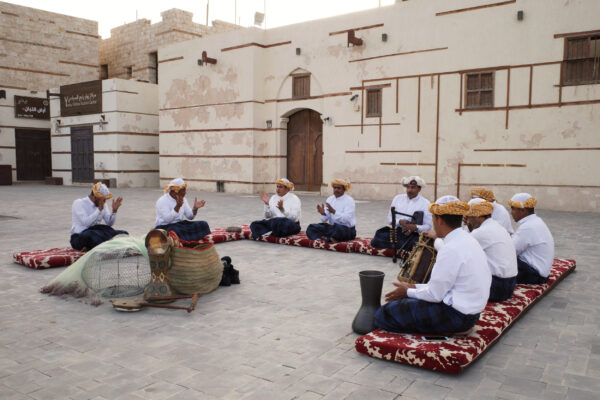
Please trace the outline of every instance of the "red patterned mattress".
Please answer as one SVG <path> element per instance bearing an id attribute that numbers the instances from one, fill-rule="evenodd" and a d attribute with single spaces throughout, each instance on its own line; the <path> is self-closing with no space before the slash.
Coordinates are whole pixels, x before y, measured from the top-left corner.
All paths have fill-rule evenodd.
<path id="1" fill-rule="evenodd" d="M 66 247 L 64 248 L 55 248 L 44 250 L 40 250 L 24 252 L 17 252 L 13 253 L 13 258 L 15 262 L 26 266 L 33 269 L 44 269 L 71 265 L 85 253 L 81 251 L 75 250 L 70 247 Z"/>
<path id="2" fill-rule="evenodd" d="M 512 297 L 504 302 L 494 303 L 488 303 L 473 331 L 469 335 L 461 337 L 453 337 L 443 341 L 427 341 L 422 338 L 428 335 L 391 333 L 379 329 L 357 338 L 355 345 L 356 350 L 361 353 L 373 357 L 420 367 L 441 372 L 457 374 L 467 367 L 474 361 L 486 350 L 493 345 L 506 330 L 536 302 L 557 285 L 561 280 L 575 269 L 576 265 L 575 260 L 565 259 L 555 259 L 547 283 L 542 285 L 517 285 Z"/>
<path id="3" fill-rule="evenodd" d="M 211 229 L 211 234 L 207 235 L 203 238 L 202 242 L 209 242 L 214 244 L 244 239 L 251 239 L 251 233 L 249 225 L 241 225 L 242 232 L 234 233 L 236 232 L 227 232 L 225 228 L 221 228 Z"/>
<path id="4" fill-rule="evenodd" d="M 287 236 L 288 237 L 279 237 L 268 235 L 264 235 L 259 238 L 260 241 L 263 241 L 278 244 L 282 244 L 302 247 L 315 248 L 348 253 L 354 251 L 354 241 L 341 242 L 337 243 L 328 243 L 322 240 L 312 240 L 307 237 L 303 230 L 299 234 Z"/>

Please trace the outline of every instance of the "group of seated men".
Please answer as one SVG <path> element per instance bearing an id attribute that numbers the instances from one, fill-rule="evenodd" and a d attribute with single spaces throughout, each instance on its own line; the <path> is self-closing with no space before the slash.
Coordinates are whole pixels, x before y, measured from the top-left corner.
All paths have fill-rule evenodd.
<path id="1" fill-rule="evenodd" d="M 391 204 L 400 214 L 395 216 L 397 243 L 409 250 L 416 242 L 420 233 L 436 239 L 435 244 L 438 253 L 428 284 L 393 283 L 397 287 L 385 296 L 387 302 L 376 314 L 375 325 L 390 331 L 427 333 L 449 333 L 466 331 L 473 327 L 488 301 L 503 301 L 510 297 L 517 283 L 532 284 L 546 283 L 554 257 L 554 244 L 552 236 L 546 225 L 535 213 L 536 199 L 526 193 L 516 193 L 509 202 L 512 217 L 519 227 L 513 232 L 508 211 L 496 201 L 493 191 L 480 187 L 471 189 L 471 200 L 466 203 L 453 196 L 442 196 L 435 203 L 431 203 L 419 194 L 426 182 L 417 175 L 401 179 L 407 194 L 396 195 Z M 74 201 L 72 209 L 73 221 L 71 240 L 72 247 L 79 250 L 88 250 L 118 234 L 128 233 L 112 229 L 122 198 L 113 199 L 111 213 L 104 203 L 113 196 L 105 185 L 99 182 L 92 186 L 91 195 Z M 165 194 L 156 201 L 156 228 L 174 231 L 183 240 L 199 240 L 211 232 L 206 221 L 192 221 L 206 202 L 195 198 L 192 208 L 185 198 L 187 185 L 180 177 L 166 185 Z M 333 195 L 316 207 L 322 222 L 308 225 L 306 233 L 310 239 L 336 243 L 351 240 L 356 237 L 355 201 L 347 193 L 351 183 L 336 178 L 331 183 Z M 261 191 L 260 197 L 264 204 L 264 219 L 252 222 L 250 228 L 254 240 L 268 233 L 274 236 L 283 237 L 300 233 L 301 201 L 292 191 L 295 185 L 286 178 L 276 180 L 276 193 L 270 197 Z M 377 231 L 371 243 L 374 248 L 391 247 L 390 228 L 386 226 Z M 419 225 L 412 217 L 417 212 L 422 212 L 423 218 Z M 392 222 L 391 211 L 388 215 L 388 223 Z"/>

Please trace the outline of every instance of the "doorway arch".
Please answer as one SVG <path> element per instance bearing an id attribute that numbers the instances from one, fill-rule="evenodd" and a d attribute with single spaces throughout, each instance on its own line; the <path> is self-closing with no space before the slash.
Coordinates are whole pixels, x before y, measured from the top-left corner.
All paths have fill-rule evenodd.
<path id="1" fill-rule="evenodd" d="M 318 112 L 310 109 L 303 109 L 289 116 L 287 127 L 287 178 L 294 183 L 296 189 L 302 191 L 320 191 L 322 183 L 323 158 L 322 121 Z"/>

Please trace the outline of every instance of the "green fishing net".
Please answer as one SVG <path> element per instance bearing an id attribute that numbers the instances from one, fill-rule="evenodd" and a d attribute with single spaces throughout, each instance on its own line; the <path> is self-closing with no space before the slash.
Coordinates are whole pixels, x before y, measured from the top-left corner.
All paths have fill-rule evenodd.
<path id="1" fill-rule="evenodd" d="M 145 237 L 138 238 L 126 235 L 117 235 L 112 239 L 101 244 L 89 251 L 40 290 L 44 293 L 61 296 L 66 295 L 83 298 L 90 298 L 93 305 L 101 304 L 103 298 L 115 298 L 130 297 L 140 295 L 151 280 L 151 273 L 145 241 Z"/>

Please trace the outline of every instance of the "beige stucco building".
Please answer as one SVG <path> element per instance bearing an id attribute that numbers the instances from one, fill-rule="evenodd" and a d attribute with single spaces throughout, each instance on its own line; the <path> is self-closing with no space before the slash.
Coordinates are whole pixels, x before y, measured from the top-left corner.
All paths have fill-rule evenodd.
<path id="1" fill-rule="evenodd" d="M 599 168 L 600 82 L 598 75 L 600 48 L 600 2 L 592 0 L 569 2 L 434 0 L 425 2 L 404 1 L 388 7 L 268 30 L 246 29 L 170 45 L 159 50 L 160 174 L 161 184 L 180 175 L 198 189 L 214 191 L 221 180 L 228 192 L 252 192 L 271 188 L 273 180 L 286 175 L 302 189 L 330 193 L 327 183 L 338 176 L 353 181 L 352 193 L 356 198 L 389 199 L 403 189 L 398 185 L 402 176 L 418 174 L 430 183 L 423 193 L 430 199 L 448 193 L 467 198 L 469 187 L 482 184 L 493 189 L 504 204 L 514 192 L 527 191 L 538 197 L 541 208 L 596 212 L 600 198 L 600 178 L 591 172 Z M 203 50 L 216 64 L 200 62 Z"/>
<path id="2" fill-rule="evenodd" d="M 99 110 L 82 115 L 74 115 L 64 116 L 63 107 L 70 96 L 54 97 L 50 100 L 51 112 L 52 176 L 63 178 L 63 184 L 70 185 L 76 182 L 89 182 L 101 179 L 114 179 L 113 184 L 119 187 L 158 187 L 158 85 L 132 80 L 108 79 L 97 82 L 97 97 L 101 99 Z M 87 94 L 93 90 L 77 92 Z"/>

